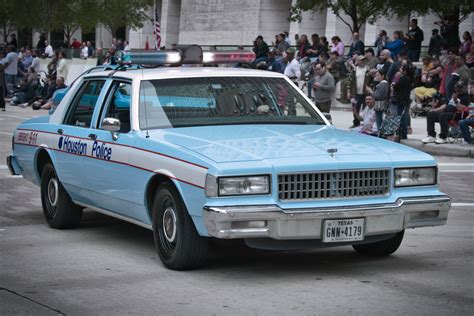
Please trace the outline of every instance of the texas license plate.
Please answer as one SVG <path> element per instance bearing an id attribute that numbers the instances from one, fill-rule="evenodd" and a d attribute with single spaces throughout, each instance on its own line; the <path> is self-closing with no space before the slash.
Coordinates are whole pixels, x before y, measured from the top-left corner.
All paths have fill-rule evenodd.
<path id="1" fill-rule="evenodd" d="M 359 241 L 364 239 L 364 218 L 358 218 L 354 219 L 348 219 L 326 220 L 324 221 L 323 230 L 323 242 L 338 242 Z"/>

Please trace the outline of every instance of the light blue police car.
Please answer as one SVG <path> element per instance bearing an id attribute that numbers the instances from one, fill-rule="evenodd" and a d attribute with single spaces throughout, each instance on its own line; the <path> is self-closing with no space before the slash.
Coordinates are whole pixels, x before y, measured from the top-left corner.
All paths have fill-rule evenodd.
<path id="1" fill-rule="evenodd" d="M 336 129 L 289 79 L 277 73 L 245 69 L 202 67 L 162 67 L 154 69 L 136 69 L 123 71 L 90 73 L 76 80 L 52 116 L 34 118 L 20 124 L 14 132 L 13 153 L 7 160 L 11 172 L 39 185 L 45 219 L 52 228 L 71 228 L 79 225 L 84 207 L 152 229 L 155 245 L 163 264 L 170 269 L 189 269 L 201 265 L 205 260 L 210 238 L 243 239 L 251 247 L 263 249 L 298 249 L 345 245 L 352 245 L 359 254 L 384 256 L 395 252 L 401 243 L 406 228 L 445 225 L 450 207 L 450 198 L 438 190 L 436 162 L 431 156 L 400 144 Z M 254 57 L 242 52 L 203 52 L 194 60 L 189 60 L 190 54 L 178 51 L 147 53 L 147 63 L 154 57 L 162 64 L 242 62 Z M 143 62 L 143 54 L 136 57 Z"/>

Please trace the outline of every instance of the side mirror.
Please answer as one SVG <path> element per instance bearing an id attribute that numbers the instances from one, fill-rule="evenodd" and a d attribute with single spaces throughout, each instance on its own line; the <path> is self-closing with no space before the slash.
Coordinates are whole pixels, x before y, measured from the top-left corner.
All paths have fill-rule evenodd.
<path id="1" fill-rule="evenodd" d="M 112 134 L 113 141 L 118 139 L 118 135 L 117 132 L 120 131 L 121 125 L 120 120 L 115 118 L 109 117 L 107 117 L 103 119 L 102 124 L 101 126 L 103 130 L 110 131 Z"/>

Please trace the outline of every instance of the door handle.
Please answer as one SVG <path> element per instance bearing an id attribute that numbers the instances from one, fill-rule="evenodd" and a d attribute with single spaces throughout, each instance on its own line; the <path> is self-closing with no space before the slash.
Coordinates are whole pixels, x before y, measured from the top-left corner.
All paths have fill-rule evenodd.
<path id="1" fill-rule="evenodd" d="M 65 132 L 64 131 L 62 128 L 58 128 L 60 129 L 57 129 L 57 133 L 61 135 Z"/>
<path id="2" fill-rule="evenodd" d="M 88 135 L 88 139 L 89 138 L 93 140 L 96 140 L 97 138 L 97 134 L 94 134 L 92 133 Z"/>

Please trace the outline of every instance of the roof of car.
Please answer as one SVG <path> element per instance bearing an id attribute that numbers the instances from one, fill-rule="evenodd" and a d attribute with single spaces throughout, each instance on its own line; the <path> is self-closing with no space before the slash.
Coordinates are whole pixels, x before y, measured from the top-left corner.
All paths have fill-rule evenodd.
<path id="1" fill-rule="evenodd" d="M 160 68 L 138 69 L 128 69 L 125 71 L 117 71 L 113 73 L 113 77 L 130 79 L 147 80 L 166 78 L 187 77 L 201 77 L 224 76 L 235 76 L 268 77 L 284 77 L 282 74 L 274 72 L 241 68 L 220 67 L 158 67 Z M 107 70 L 109 71 L 96 72 L 83 76 L 86 77 L 109 76 L 113 71 Z"/>

